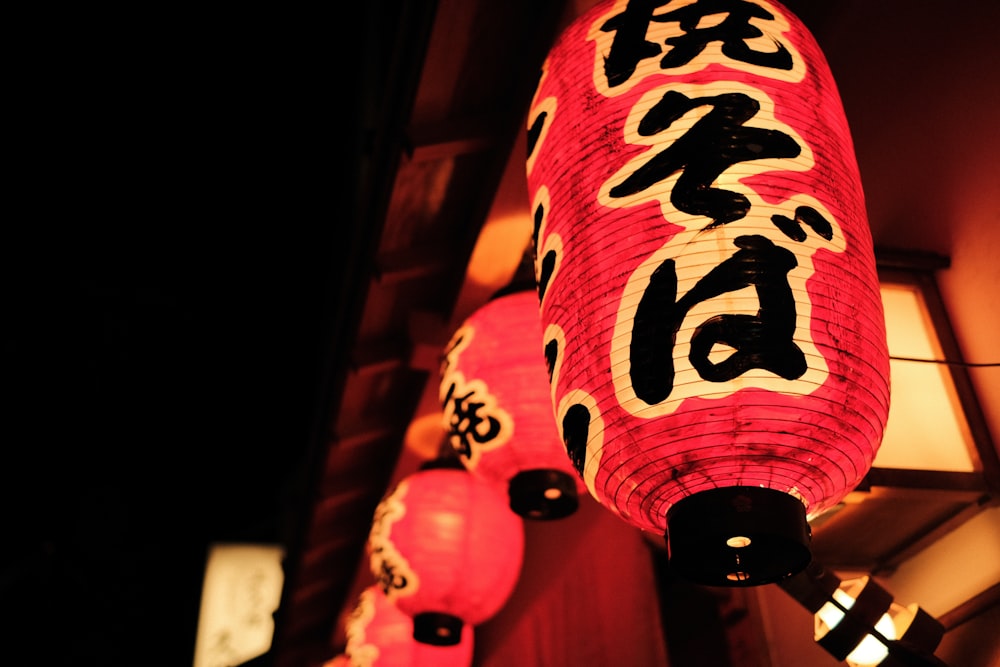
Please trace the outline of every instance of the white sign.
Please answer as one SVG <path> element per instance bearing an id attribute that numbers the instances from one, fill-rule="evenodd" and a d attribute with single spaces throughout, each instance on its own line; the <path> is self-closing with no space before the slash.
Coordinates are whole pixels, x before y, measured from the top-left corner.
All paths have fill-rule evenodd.
<path id="1" fill-rule="evenodd" d="M 284 553 L 280 546 L 252 544 L 216 544 L 211 547 L 207 560 L 203 585 L 193 667 L 234 667 L 267 652 L 271 645 L 274 629 L 273 614 L 279 607 L 283 582 L 282 560 Z"/>

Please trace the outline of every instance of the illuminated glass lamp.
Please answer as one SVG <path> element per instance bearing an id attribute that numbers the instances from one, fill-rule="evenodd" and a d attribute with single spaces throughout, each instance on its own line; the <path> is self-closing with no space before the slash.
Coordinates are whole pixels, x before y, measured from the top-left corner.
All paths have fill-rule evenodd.
<path id="1" fill-rule="evenodd" d="M 663 3 L 605 0 L 569 24 L 548 54 L 528 115 L 527 182 L 534 220 L 533 253 L 554 412 L 566 449 L 592 496 L 631 525 L 666 537 L 669 562 L 678 575 L 705 585 L 746 586 L 781 581 L 810 563 L 808 519 L 832 507 L 861 482 L 879 449 L 889 406 L 889 363 L 874 252 L 853 144 L 835 82 L 823 55 L 805 26 L 776 1 Z"/>
<path id="2" fill-rule="evenodd" d="M 852 667 L 897 666 L 917 664 L 928 665 L 942 664 L 934 658 L 933 653 L 943 636 L 943 625 L 916 605 L 903 606 L 894 602 L 890 593 L 867 576 L 842 581 L 828 601 L 814 613 L 815 641 L 838 660 L 842 660 Z"/>
<path id="3" fill-rule="evenodd" d="M 446 348 L 441 368 L 439 397 L 442 404 L 443 422 L 453 449 L 465 467 L 473 474 L 508 493 L 510 509 L 524 518 L 540 520 L 558 519 L 571 515 L 578 508 L 578 495 L 588 493 L 581 477 L 573 466 L 563 444 L 552 413 L 548 377 L 542 345 L 542 332 L 537 291 L 532 284 L 530 289 L 518 289 L 497 295 L 467 318 L 455 332 Z"/>
<path id="4" fill-rule="evenodd" d="M 488 483 L 475 477 L 463 468 L 430 462 L 402 479 L 382 500 L 376 508 L 367 544 L 370 569 L 387 598 L 413 620 L 413 639 L 437 646 L 453 646 L 460 643 L 464 626 L 478 625 L 495 615 L 509 598 L 518 579 L 523 559 L 524 539 L 522 519 L 511 511 L 504 496 Z"/>
<path id="5" fill-rule="evenodd" d="M 360 595 L 345 624 L 347 666 L 352 667 L 467 667 L 472 664 L 473 650 L 473 628 L 466 626 L 461 629 L 459 643 L 452 646 L 440 646 L 416 641 L 413 637 L 413 619 L 391 603 L 379 586 L 368 586 Z"/>

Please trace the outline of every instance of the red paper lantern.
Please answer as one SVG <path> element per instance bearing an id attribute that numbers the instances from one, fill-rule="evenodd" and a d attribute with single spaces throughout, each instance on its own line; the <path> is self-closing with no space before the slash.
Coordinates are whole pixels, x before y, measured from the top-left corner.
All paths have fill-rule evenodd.
<path id="1" fill-rule="evenodd" d="M 523 558 L 524 540 L 522 520 L 510 510 L 503 496 L 492 486 L 461 468 L 426 467 L 402 479 L 377 507 L 367 545 L 371 569 L 389 600 L 413 619 L 413 636 L 417 641 L 443 646 L 459 643 L 463 625 L 477 625 L 492 617 L 508 599 L 518 579 Z"/>
<path id="2" fill-rule="evenodd" d="M 566 28 L 548 55 L 529 115 L 528 182 L 535 222 L 535 266 L 556 417 L 568 450 L 593 496 L 634 526 L 667 534 L 670 562 L 680 574 L 706 584 L 749 585 L 779 580 L 803 568 L 809 559 L 807 518 L 833 506 L 866 475 L 881 441 L 889 405 L 888 354 L 872 243 L 851 136 L 829 67 L 808 30 L 780 4 L 764 0 L 679 2 L 603 1 Z"/>
<path id="3" fill-rule="evenodd" d="M 510 508 L 522 517 L 534 519 L 558 519 L 572 514 L 578 508 L 578 493 L 588 493 L 564 447 L 552 413 L 549 382 L 543 351 L 538 295 L 532 284 L 531 289 L 499 294 L 467 318 L 454 334 L 446 349 L 441 371 L 439 396 L 442 403 L 444 424 L 452 447 L 465 467 L 473 474 L 496 486 L 509 495 Z"/>
<path id="4" fill-rule="evenodd" d="M 472 664 L 473 650 L 473 629 L 466 626 L 461 629 L 459 643 L 453 646 L 439 646 L 417 641 L 413 637 L 413 619 L 392 604 L 378 586 L 370 586 L 360 594 L 356 605 L 346 621 L 346 654 L 349 659 L 349 667 L 467 667 Z"/>

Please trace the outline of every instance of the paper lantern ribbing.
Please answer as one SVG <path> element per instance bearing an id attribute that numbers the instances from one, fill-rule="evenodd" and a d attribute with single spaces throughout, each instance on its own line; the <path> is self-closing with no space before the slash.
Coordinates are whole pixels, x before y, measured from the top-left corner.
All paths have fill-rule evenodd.
<path id="1" fill-rule="evenodd" d="M 630 523 L 666 535 L 670 562 L 680 575 L 707 585 L 752 585 L 780 580 L 804 567 L 810 558 L 808 518 L 834 505 L 863 479 L 881 442 L 889 404 L 888 353 L 872 242 L 852 140 L 832 74 L 816 42 L 799 20 L 776 2 L 732 0 L 657 2 L 607 0 L 582 15 L 565 30 L 548 54 L 529 114 L 527 176 L 534 217 L 534 258 L 556 419 L 567 449 L 593 497 Z"/>
<path id="2" fill-rule="evenodd" d="M 349 659 L 349 667 L 467 667 L 472 664 L 473 650 L 473 629 L 467 626 L 461 629 L 459 643 L 453 646 L 439 646 L 417 641 L 413 637 L 413 619 L 392 604 L 378 586 L 370 586 L 360 593 L 357 603 L 348 618 L 345 627 L 347 641 L 345 652 Z"/>
<path id="3" fill-rule="evenodd" d="M 425 467 L 403 478 L 379 504 L 375 512 L 367 546 L 371 571 L 389 600 L 413 619 L 413 636 L 417 641 L 442 646 L 452 646 L 460 641 L 462 628 L 466 625 L 475 626 L 492 617 L 508 599 L 519 577 L 523 557 L 524 537 L 522 519 L 510 510 L 503 496 L 491 485 L 475 477 L 463 468 Z"/>
<path id="4" fill-rule="evenodd" d="M 543 350 L 538 295 L 533 286 L 529 289 L 497 295 L 467 318 L 453 335 L 446 349 L 440 375 L 439 396 L 442 403 L 444 424 L 452 447 L 468 471 L 507 493 L 511 509 L 524 518 L 544 520 L 562 518 L 573 513 L 578 507 L 578 494 L 588 492 L 564 448 L 552 413 L 549 383 Z"/>

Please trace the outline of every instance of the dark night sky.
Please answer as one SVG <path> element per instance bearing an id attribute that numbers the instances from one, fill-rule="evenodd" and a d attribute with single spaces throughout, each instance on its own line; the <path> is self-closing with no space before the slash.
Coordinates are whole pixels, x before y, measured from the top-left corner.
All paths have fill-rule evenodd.
<path id="1" fill-rule="evenodd" d="M 5 545 L 0 582 L 8 652 L 42 654 L 29 664 L 190 665 L 205 549 L 214 540 L 280 540 L 285 502 L 317 420 L 331 294 L 338 283 L 337 204 L 346 194 L 337 184 L 337 132 L 349 132 L 331 102 L 332 65 L 340 59 L 315 17 L 208 15 L 176 9 L 170 17 L 149 10 L 127 15 L 63 17 L 39 32 L 17 110 L 23 117 L 17 175 L 8 184 L 20 203 L 8 209 L 2 248 L 5 277 L 4 375 L 11 435 L 5 439 Z"/>

